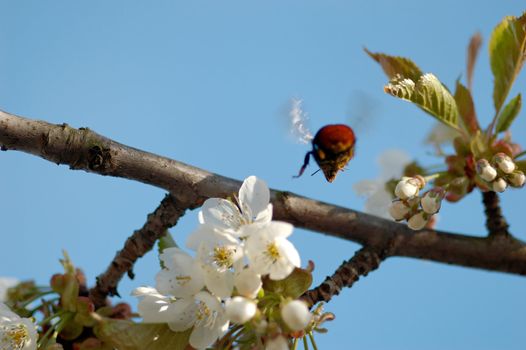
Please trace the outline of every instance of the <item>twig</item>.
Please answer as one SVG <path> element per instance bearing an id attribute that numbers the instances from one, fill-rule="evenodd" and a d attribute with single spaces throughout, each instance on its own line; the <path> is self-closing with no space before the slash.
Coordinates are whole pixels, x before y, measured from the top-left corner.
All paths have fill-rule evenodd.
<path id="1" fill-rule="evenodd" d="M 381 252 L 369 247 L 364 247 L 356 252 L 354 256 L 349 260 L 342 263 L 332 276 L 328 276 L 323 283 L 301 295 L 301 299 L 307 303 L 309 308 L 322 301 L 327 302 L 334 296 L 339 294 L 343 287 L 350 287 L 362 276 L 367 276 L 368 273 L 378 268 L 381 261 L 386 258 L 385 252 Z"/>
<path id="2" fill-rule="evenodd" d="M 98 276 L 96 284 L 89 292 L 90 299 L 95 303 L 96 307 L 105 306 L 107 296 L 118 296 L 117 285 L 126 272 L 133 279 L 133 266 L 136 261 L 154 247 L 156 240 L 163 236 L 169 228 L 175 225 L 178 220 L 191 205 L 190 203 L 183 203 L 177 200 L 172 196 L 167 194 L 153 213 L 149 214 L 147 220 L 141 229 L 135 231 L 126 241 L 122 250 L 118 251 L 115 257 L 104 273 Z"/>
<path id="3" fill-rule="evenodd" d="M 197 203 L 211 197 L 225 198 L 238 191 L 241 182 L 215 174 L 163 157 L 120 144 L 86 129 L 76 129 L 63 125 L 55 125 L 40 121 L 35 121 L 0 112 L 0 144 L 3 150 L 18 150 L 30 153 L 60 164 L 67 164 L 72 168 L 135 180 L 166 189 L 184 203 Z M 383 247 L 389 242 L 393 243 L 393 255 L 409 257 L 489 270 L 526 275 L 526 244 L 512 237 L 504 241 L 431 230 L 415 232 L 404 225 L 353 210 L 306 198 L 291 193 L 272 190 L 271 197 L 274 207 L 274 219 L 290 222 L 296 226 L 353 241 L 369 247 Z"/>
<path id="4" fill-rule="evenodd" d="M 482 192 L 483 198 L 483 203 L 485 208 L 486 220 L 486 226 L 488 230 L 490 237 L 509 237 L 510 235 L 508 230 L 509 226 L 506 221 L 502 214 L 499 197 L 497 193 L 492 191 Z"/>

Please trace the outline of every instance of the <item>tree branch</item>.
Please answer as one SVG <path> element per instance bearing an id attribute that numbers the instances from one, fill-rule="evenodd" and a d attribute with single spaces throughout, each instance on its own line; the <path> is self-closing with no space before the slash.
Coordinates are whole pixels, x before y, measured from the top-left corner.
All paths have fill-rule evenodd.
<path id="1" fill-rule="evenodd" d="M 502 214 L 499 197 L 497 193 L 492 191 L 487 192 L 482 192 L 483 198 L 483 203 L 485 208 L 486 220 L 486 226 L 488 230 L 490 237 L 507 237 L 511 235 L 508 230 L 509 226 L 506 221 Z"/>
<path id="2" fill-rule="evenodd" d="M 86 129 L 75 129 L 65 125 L 55 125 L 40 121 L 35 121 L 0 112 L 0 142 L 3 150 L 18 150 L 30 153 L 59 164 L 67 164 L 72 168 L 135 180 L 166 189 L 184 203 L 199 203 L 210 197 L 224 197 L 238 192 L 241 182 L 218 175 L 166 158 L 123 145 Z M 482 269 L 526 275 L 526 244 L 512 237 L 497 240 L 450 233 L 426 229 L 415 233 L 404 225 L 356 211 L 310 199 L 290 193 L 273 190 L 270 195 L 274 206 L 274 218 L 292 223 L 296 226 L 353 241 L 372 248 L 380 248 L 392 243 L 392 254 Z"/>
<path id="3" fill-rule="evenodd" d="M 153 213 L 149 214 L 146 222 L 141 229 L 135 231 L 126 241 L 122 250 L 118 251 L 115 257 L 104 273 L 97 277 L 96 285 L 89 292 L 89 296 L 97 308 L 106 305 L 106 300 L 107 296 L 119 296 L 117 289 L 117 285 L 126 272 L 130 276 L 128 277 L 133 278 L 133 265 L 139 258 L 143 256 L 154 247 L 156 241 L 166 233 L 168 228 L 174 226 L 187 209 L 191 207 L 193 203 L 184 203 L 176 200 L 173 196 L 168 193 Z"/>
<path id="4" fill-rule="evenodd" d="M 381 261 L 385 259 L 387 255 L 385 251 L 379 251 L 368 247 L 364 247 L 356 252 L 354 256 L 349 260 L 342 263 L 332 276 L 327 276 L 324 282 L 315 288 L 310 290 L 303 294 L 300 298 L 307 303 L 310 308 L 317 303 L 322 301 L 327 302 L 334 296 L 339 294 L 343 287 L 350 287 L 362 276 L 367 276 L 368 273 L 378 268 Z"/>

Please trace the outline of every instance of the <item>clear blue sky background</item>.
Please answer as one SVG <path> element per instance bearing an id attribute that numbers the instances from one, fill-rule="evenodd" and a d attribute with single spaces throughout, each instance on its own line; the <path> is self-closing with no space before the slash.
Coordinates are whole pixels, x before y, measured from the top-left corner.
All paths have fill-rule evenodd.
<path id="1" fill-rule="evenodd" d="M 433 72 L 450 87 L 465 70 L 465 49 L 470 36 L 479 30 L 486 39 L 475 72 L 475 102 L 484 125 L 492 118 L 492 78 L 489 68 L 486 42 L 494 26 L 506 15 L 520 15 L 526 6 L 519 1 L 196 1 L 0 1 L 0 109 L 32 118 L 90 128 L 118 141 L 240 180 L 254 173 L 274 187 L 360 210 L 364 201 L 353 193 L 351 186 L 359 180 L 377 177 L 376 157 L 387 148 L 399 148 L 430 164 L 435 162 L 421 141 L 435 122 L 413 106 L 383 94 L 385 78 L 379 67 L 362 52 L 363 48 L 411 57 L 427 72 Z M 328 334 L 317 337 L 322 349 L 525 349 L 526 280 L 521 277 L 395 257 L 326 306 L 337 315 Z M 20 152 L 0 153 L 0 201 L 1 235 L 0 274 L 46 282 L 51 274 L 60 270 L 61 249 L 66 249 L 76 264 L 84 269 L 91 284 L 134 230 L 140 227 L 165 194 L 163 190 L 139 183 L 74 171 Z M 314 130 L 328 123 L 346 122 L 359 116 L 364 106 L 373 105 L 372 118 L 359 128 L 356 158 L 332 185 L 320 175 L 293 180 L 308 146 L 295 143 L 288 137 L 285 111 L 290 97 L 302 97 Z M 298 229 L 292 237 L 305 262 L 310 258 L 316 262 L 315 283 L 319 283 L 358 248 L 357 244 Z M 474 193 L 459 204 L 444 204 L 438 228 L 477 235 L 485 234 L 480 193 Z M 502 195 L 503 209 L 515 234 L 524 240 L 524 190 L 510 190 Z M 136 285 L 153 284 L 158 266 L 154 252 L 136 264 L 136 281 L 124 280 L 119 289 L 125 300 Z M 180 243 L 196 225 L 196 212 L 187 215 L 172 232 Z M 513 127 L 515 140 L 526 142 L 526 119 L 523 111 Z M 511 93 L 526 92 L 524 73 Z"/>

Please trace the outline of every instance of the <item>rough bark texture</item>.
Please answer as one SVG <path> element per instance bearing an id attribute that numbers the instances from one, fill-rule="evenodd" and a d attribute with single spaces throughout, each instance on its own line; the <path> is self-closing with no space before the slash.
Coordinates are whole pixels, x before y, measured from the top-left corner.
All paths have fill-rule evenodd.
<path id="1" fill-rule="evenodd" d="M 381 262 L 386 256 L 386 252 L 373 249 L 368 247 L 364 247 L 355 253 L 355 254 L 350 260 L 343 262 L 333 275 L 326 278 L 324 282 L 317 287 L 306 292 L 301 298 L 310 307 L 321 301 L 328 302 L 334 296 L 339 294 L 342 288 L 346 287 L 350 287 L 362 276 L 367 276 L 368 273 L 378 268 Z"/>
<path id="2" fill-rule="evenodd" d="M 126 241 L 122 250 L 118 251 L 115 257 L 105 272 L 97 277 L 96 285 L 89 292 L 89 296 L 97 308 L 106 305 L 106 300 L 107 296 L 112 296 L 119 295 L 117 289 L 118 284 L 121 279 L 126 273 L 133 279 L 133 265 L 137 260 L 154 247 L 156 241 L 166 233 L 167 229 L 175 225 L 178 220 L 191 205 L 190 203 L 182 203 L 178 201 L 172 196 L 168 194 L 161 202 L 159 206 L 153 213 L 149 214 L 146 222 L 141 229 L 135 231 Z"/>
<path id="3" fill-rule="evenodd" d="M 40 121 L 35 121 L 0 112 L 0 144 L 3 150 L 18 150 L 30 153 L 59 164 L 67 164 L 73 169 L 79 169 L 100 174 L 121 177 L 138 181 L 166 189 L 182 202 L 199 204 L 208 197 L 225 197 L 237 192 L 241 182 L 215 174 L 163 157 L 120 144 L 84 128 L 75 129 L 65 125 L 55 125 Z M 404 225 L 356 211 L 299 196 L 291 193 L 273 190 L 270 195 L 274 206 L 274 219 L 289 222 L 299 227 L 354 241 L 371 248 L 380 248 L 390 244 L 392 248 L 392 255 L 409 257 L 489 270 L 526 275 L 526 244 L 510 236 L 494 238 L 475 237 L 432 230 L 412 231 Z"/>
<path id="4" fill-rule="evenodd" d="M 483 203 L 485 208 L 486 220 L 486 226 L 491 237 L 506 237 L 510 235 L 508 230 L 509 226 L 506 221 L 502 214 L 499 197 L 497 193 L 492 191 L 487 192 L 483 192 Z"/>

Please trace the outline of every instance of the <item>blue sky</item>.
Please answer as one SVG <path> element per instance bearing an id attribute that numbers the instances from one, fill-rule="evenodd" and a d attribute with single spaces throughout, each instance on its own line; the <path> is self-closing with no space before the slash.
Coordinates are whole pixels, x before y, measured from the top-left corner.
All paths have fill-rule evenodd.
<path id="1" fill-rule="evenodd" d="M 429 165 L 437 162 L 421 142 L 435 122 L 413 106 L 383 94 L 386 79 L 378 66 L 364 54 L 362 48 L 410 57 L 426 72 L 432 72 L 450 87 L 465 70 L 466 45 L 471 35 L 480 30 L 485 40 L 475 71 L 474 98 L 482 124 L 487 124 L 492 116 L 492 79 L 485 45 L 494 26 L 506 15 L 520 15 L 526 8 L 517 1 L 486 2 L 476 1 L 264 1 L 88 1 L 0 1 L 1 24 L 0 37 L 0 109 L 31 118 L 88 127 L 117 141 L 239 179 L 255 174 L 272 187 L 361 210 L 364 201 L 352 192 L 353 183 L 378 176 L 377 156 L 387 149 L 401 149 Z M 524 349 L 526 282 L 522 277 L 450 266 L 411 259 L 394 258 L 330 302 L 326 307 L 338 317 L 329 327 L 330 332 L 317 338 L 322 349 Z M 0 274 L 46 282 L 51 274 L 60 270 L 61 249 L 67 250 L 76 264 L 84 269 L 90 282 L 103 271 L 126 239 L 163 198 L 163 190 L 138 183 L 74 171 L 20 152 L 0 153 L 0 212 L 3 243 L 0 258 Z M 357 123 L 364 108 L 372 106 L 369 117 L 357 127 L 356 157 L 334 183 L 328 184 L 321 174 L 294 179 L 309 146 L 296 143 L 288 136 L 286 112 L 291 97 L 301 98 L 313 130 L 330 123 Z M 319 283 L 358 248 L 357 244 L 298 229 L 292 239 L 306 263 L 310 258 L 316 262 L 315 283 Z M 437 228 L 476 235 L 485 234 L 480 193 L 473 193 L 459 204 L 444 204 Z M 526 239 L 521 219 L 525 190 L 510 190 L 502 195 L 503 209 L 517 238 Z M 152 284 L 158 265 L 154 252 L 137 263 L 135 281 L 124 280 L 119 289 L 125 300 L 135 302 L 127 295 L 136 285 Z M 181 243 L 196 225 L 196 212 L 188 214 L 171 232 Z M 512 128 L 515 140 L 526 141 L 526 121 L 522 112 Z M 510 95 L 525 91 L 526 79 L 523 72 Z"/>

